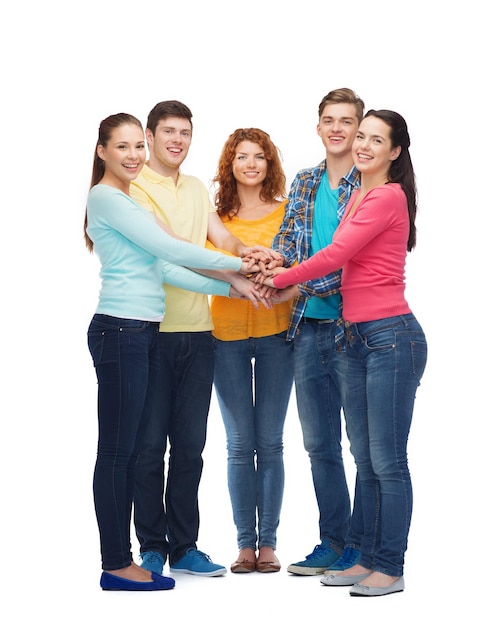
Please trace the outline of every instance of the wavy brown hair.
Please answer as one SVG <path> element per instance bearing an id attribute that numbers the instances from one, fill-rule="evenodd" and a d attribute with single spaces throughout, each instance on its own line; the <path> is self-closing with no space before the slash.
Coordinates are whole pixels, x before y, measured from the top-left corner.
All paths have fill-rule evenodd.
<path id="1" fill-rule="evenodd" d="M 217 172 L 212 182 L 217 188 L 215 195 L 215 205 L 220 216 L 228 216 L 230 220 L 239 210 L 240 202 L 237 191 L 237 184 L 233 174 L 233 163 L 238 145 L 245 140 L 258 144 L 262 150 L 267 163 L 267 173 L 260 192 L 260 199 L 264 202 L 271 202 L 286 199 L 286 180 L 281 161 L 281 153 L 266 132 L 256 128 L 241 128 L 234 131 L 229 137 L 224 145 L 217 167 Z"/>

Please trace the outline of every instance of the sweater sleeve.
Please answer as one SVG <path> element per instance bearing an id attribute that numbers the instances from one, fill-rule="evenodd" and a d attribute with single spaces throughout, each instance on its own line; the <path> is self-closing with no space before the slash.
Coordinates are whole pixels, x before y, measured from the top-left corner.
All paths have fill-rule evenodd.
<path id="1" fill-rule="evenodd" d="M 400 187 L 395 185 L 386 185 L 381 187 L 376 187 L 367 193 L 352 216 L 344 219 L 333 235 L 332 243 L 327 246 L 311 257 L 297 266 L 289 269 L 275 277 L 273 281 L 275 287 L 282 288 L 323 276 L 340 268 L 380 233 L 385 230 L 394 219 L 397 211 L 403 207 L 404 194 Z M 346 213 L 350 212 L 353 202 L 349 202 Z"/>
<path id="2" fill-rule="evenodd" d="M 191 243 L 175 239 L 158 226 L 153 215 L 147 210 L 139 205 L 131 198 L 119 190 L 105 185 L 97 185 L 90 192 L 88 200 L 88 212 L 94 211 L 96 226 L 111 227 L 135 244 L 160 259 L 179 265 L 192 267 L 200 269 L 221 269 L 240 270 L 242 263 L 240 258 L 209 250 Z M 98 189 L 103 186 L 107 189 Z"/>
<path id="3" fill-rule="evenodd" d="M 163 262 L 163 272 L 164 282 L 177 287 L 190 291 L 211 295 L 217 295 L 229 297 L 230 289 L 230 284 L 220 280 L 204 276 L 185 267 L 173 264 L 169 262 Z"/>

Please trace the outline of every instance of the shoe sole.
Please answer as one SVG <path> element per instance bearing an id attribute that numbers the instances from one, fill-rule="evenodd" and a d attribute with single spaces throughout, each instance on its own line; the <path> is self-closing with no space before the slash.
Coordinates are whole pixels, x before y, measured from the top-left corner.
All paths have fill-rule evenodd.
<path id="1" fill-rule="evenodd" d="M 402 592 L 405 590 L 403 589 L 395 589 L 397 590 L 393 590 L 389 591 L 390 590 L 382 591 L 380 590 L 376 592 L 368 593 L 363 593 L 350 590 L 350 596 L 355 597 L 381 597 L 386 595 L 390 595 L 396 593 Z"/>
<path id="2" fill-rule="evenodd" d="M 238 565 L 240 566 L 231 567 L 231 572 L 233 573 L 240 574 L 251 573 L 255 571 L 255 567 L 254 565 L 252 569 L 242 565 Z"/>
<path id="3" fill-rule="evenodd" d="M 227 571 L 225 568 L 208 572 L 202 572 L 186 569 L 169 568 L 172 573 L 181 573 L 199 576 L 208 577 L 214 577 L 226 575 Z"/>
<path id="4" fill-rule="evenodd" d="M 326 586 L 352 586 L 360 582 L 370 575 L 367 572 L 366 574 L 349 576 L 335 575 L 333 574 L 322 577 L 320 582 Z"/>
<path id="5" fill-rule="evenodd" d="M 287 567 L 287 572 L 294 574 L 300 575 L 309 576 L 324 574 L 327 568 L 325 567 L 307 567 L 301 566 L 291 565 Z"/>
<path id="6" fill-rule="evenodd" d="M 380 587 L 360 586 L 357 582 L 350 590 L 350 595 L 356 597 L 378 597 L 392 594 L 404 591 L 405 587 L 403 577 L 399 577 L 399 579 L 389 586 L 385 587 Z"/>

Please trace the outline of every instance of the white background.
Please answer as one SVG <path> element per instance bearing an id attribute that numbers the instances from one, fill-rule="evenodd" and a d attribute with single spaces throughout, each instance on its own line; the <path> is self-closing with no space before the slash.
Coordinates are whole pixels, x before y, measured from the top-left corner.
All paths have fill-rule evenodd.
<path id="1" fill-rule="evenodd" d="M 497 624 L 501 610 L 498 570 L 501 559 L 501 374 L 498 300 L 501 282 L 501 199 L 497 182 L 501 176 L 501 23 L 491 0 L 402 2 L 273 1 L 235 2 L 224 0 L 180 2 L 93 0 L 79 4 L 52 0 L 20 3 L 4 8 L 1 40 L 3 121 L 1 239 L 2 316 L 1 471 L 3 561 L 2 586 L 3 605 L 8 624 L 33 623 L 41 617 L 56 625 L 86 621 L 101 625 L 113 621 L 243 624 L 273 620 L 295 624 L 307 622 L 389 623 L 409 619 L 454 623 L 460 618 Z M 150 108 L 161 99 L 180 99 L 193 110 L 194 140 L 183 170 L 210 184 L 223 143 L 236 127 L 257 126 L 267 131 L 281 150 L 289 184 L 298 169 L 318 163 L 325 155 L 316 131 L 318 101 L 333 88 L 351 86 L 364 100 L 367 108 L 389 108 L 401 112 L 408 122 L 419 192 L 418 243 L 407 264 L 408 300 L 427 333 L 430 360 L 418 396 L 409 449 L 416 501 L 406 561 L 406 593 L 368 601 L 349 597 L 347 589 L 323 588 L 317 578 L 288 576 L 285 566 L 309 553 L 318 540 L 317 513 L 307 456 L 303 449 L 294 400 L 291 404 L 285 430 L 286 489 L 277 550 L 284 567 L 278 575 L 235 575 L 213 580 L 178 575 L 176 589 L 166 594 L 110 594 L 99 590 L 100 558 L 91 487 L 96 445 L 96 379 L 86 344 L 86 329 L 97 301 L 98 262 L 84 250 L 82 223 L 99 120 L 123 110 L 145 120 Z M 228 567 L 238 553 L 226 485 L 225 438 L 216 401 L 212 406 L 200 495 L 201 521 L 199 547 Z M 353 481 L 353 462 L 346 446 L 348 474 Z"/>

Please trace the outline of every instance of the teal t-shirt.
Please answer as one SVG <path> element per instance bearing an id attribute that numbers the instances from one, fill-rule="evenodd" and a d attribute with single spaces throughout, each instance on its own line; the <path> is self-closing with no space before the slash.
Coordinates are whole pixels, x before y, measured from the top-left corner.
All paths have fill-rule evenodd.
<path id="1" fill-rule="evenodd" d="M 332 242 L 333 235 L 340 222 L 338 215 L 339 195 L 339 190 L 330 188 L 327 171 L 323 175 L 316 193 L 314 204 L 313 229 L 312 238 L 309 256 L 311 256 Z M 339 293 L 324 297 L 313 297 L 308 299 L 304 316 L 320 319 L 338 319 L 341 300 Z"/>

